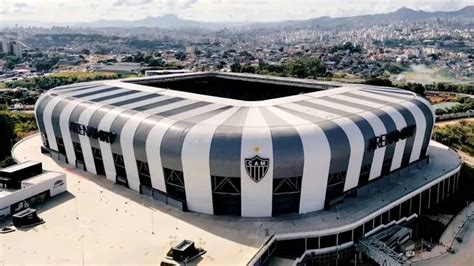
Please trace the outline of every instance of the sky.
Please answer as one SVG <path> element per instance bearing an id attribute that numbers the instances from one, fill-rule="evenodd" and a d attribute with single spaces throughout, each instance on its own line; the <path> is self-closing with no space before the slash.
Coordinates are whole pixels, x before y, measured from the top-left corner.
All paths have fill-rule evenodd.
<path id="1" fill-rule="evenodd" d="M 422 1 L 418 0 L 0 0 L 0 21 L 21 21 L 19 20 L 50 22 L 84 22 L 102 19 L 113 20 L 136 20 L 151 16 L 158 16 L 168 14 L 174 14 L 181 18 L 205 21 L 267 21 L 298 20 L 325 16 L 338 17 L 391 12 L 403 6 L 417 10 L 432 11 L 448 11 L 457 10 L 469 5 L 474 5 L 474 0 L 426 0 Z"/>

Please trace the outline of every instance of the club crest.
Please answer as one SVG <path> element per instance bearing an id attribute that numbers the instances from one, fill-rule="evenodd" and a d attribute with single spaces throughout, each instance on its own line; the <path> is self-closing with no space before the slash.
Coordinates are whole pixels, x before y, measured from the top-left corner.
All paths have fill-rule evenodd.
<path id="1" fill-rule="evenodd" d="M 257 183 L 261 180 L 263 179 L 267 172 L 269 167 L 269 159 L 262 158 L 257 155 L 253 156 L 255 157 L 245 159 L 245 168 L 247 173 L 252 180 Z"/>

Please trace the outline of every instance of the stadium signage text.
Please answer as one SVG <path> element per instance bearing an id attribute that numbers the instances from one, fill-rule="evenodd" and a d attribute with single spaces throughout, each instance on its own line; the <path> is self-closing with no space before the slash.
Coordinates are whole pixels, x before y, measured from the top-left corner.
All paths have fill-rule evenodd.
<path id="1" fill-rule="evenodd" d="M 101 130 L 99 130 L 96 128 L 84 125 L 74 122 L 70 122 L 70 124 L 69 128 L 71 132 L 91 138 L 108 143 L 113 143 L 115 139 L 116 135 L 114 132 L 108 132 Z"/>
<path id="2" fill-rule="evenodd" d="M 54 182 L 53 187 L 54 188 L 56 188 L 64 185 L 64 181 L 62 180 L 58 180 Z"/>
<path id="3" fill-rule="evenodd" d="M 247 173 L 252 180 L 256 183 L 257 183 L 263 179 L 267 172 L 269 167 L 270 160 L 265 158 L 262 158 L 257 155 L 253 156 L 255 157 L 245 159 L 245 168 Z"/>
<path id="4" fill-rule="evenodd" d="M 370 139 L 368 147 L 368 151 L 372 151 L 378 148 L 381 148 L 399 141 L 399 140 L 403 140 L 413 136 L 415 132 L 417 126 L 413 125 L 412 126 L 408 126 L 400 130 L 396 130 L 392 132 L 378 136 L 374 137 L 375 138 Z"/>

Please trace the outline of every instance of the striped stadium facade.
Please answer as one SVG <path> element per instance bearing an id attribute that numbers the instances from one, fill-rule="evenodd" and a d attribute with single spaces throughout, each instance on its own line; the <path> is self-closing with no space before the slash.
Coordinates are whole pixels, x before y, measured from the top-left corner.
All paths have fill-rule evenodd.
<path id="1" fill-rule="evenodd" d="M 265 217 L 288 213 L 307 213 L 323 209 L 343 200 L 345 196 L 374 180 L 425 158 L 434 124 L 434 113 L 429 103 L 422 97 L 410 92 L 394 88 L 352 84 L 341 84 L 295 79 L 239 74 L 205 73 L 191 73 L 147 78 L 90 82 L 58 87 L 43 94 L 36 103 L 35 112 L 45 149 L 58 155 L 71 164 L 155 198 L 176 200 L 187 210 L 210 214 L 226 214 L 250 217 Z M 207 78 L 224 80 L 230 84 L 234 82 L 283 86 L 314 89 L 313 91 L 265 100 L 239 100 L 171 89 L 156 84 Z"/>

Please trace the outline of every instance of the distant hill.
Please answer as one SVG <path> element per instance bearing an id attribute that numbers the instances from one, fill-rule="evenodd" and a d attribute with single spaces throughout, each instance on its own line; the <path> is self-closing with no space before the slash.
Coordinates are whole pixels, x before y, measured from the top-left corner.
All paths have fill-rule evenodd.
<path id="1" fill-rule="evenodd" d="M 168 29 L 189 28 L 199 28 L 215 30 L 221 29 L 227 27 L 238 27 L 242 26 L 251 27 L 296 27 L 294 28 L 319 27 L 350 26 L 364 26 L 388 23 L 394 23 L 402 21 L 415 21 L 452 18 L 462 18 L 474 20 L 474 6 L 467 6 L 462 9 L 455 11 L 444 11 L 432 12 L 418 11 L 403 7 L 393 12 L 383 14 L 352 16 L 354 17 L 343 17 L 333 18 L 325 16 L 306 20 L 302 20 L 261 23 L 249 22 L 207 22 L 183 19 L 171 14 L 153 17 L 148 17 L 143 19 L 130 21 L 124 20 L 102 20 L 86 23 L 69 23 L 70 26 L 75 27 L 104 28 L 111 27 L 122 28 L 145 27 L 156 27 Z M 55 24 L 30 21 L 4 21 L 0 27 L 25 26 L 38 26 L 49 27 L 54 25 L 59 26 L 65 26 L 66 23 Z"/>
<path id="2" fill-rule="evenodd" d="M 288 21 L 272 23 L 261 23 L 256 25 L 262 26 L 291 27 L 315 27 L 347 26 L 362 26 L 392 23 L 404 21 L 410 22 L 435 19 L 458 18 L 464 18 L 474 20 L 474 6 L 468 6 L 457 11 L 445 12 L 447 11 L 432 12 L 418 11 L 404 7 L 392 12 L 384 14 L 364 15 L 349 17 L 341 17 L 337 18 L 325 17 L 321 17 L 312 19 L 297 21 Z"/>
<path id="3" fill-rule="evenodd" d="M 138 27 L 156 27 L 172 29 L 181 28 L 192 28 L 196 27 L 198 28 L 217 29 L 228 26 L 236 26 L 244 24 L 242 23 L 230 23 L 210 22 L 206 22 L 190 20 L 183 19 L 179 18 L 176 15 L 168 14 L 167 15 L 154 17 L 149 17 L 139 20 L 132 21 L 116 20 L 101 20 L 88 23 L 81 23 L 74 26 L 85 27 L 99 28 L 112 27 L 127 28 Z"/>
<path id="4" fill-rule="evenodd" d="M 155 17 L 148 17 L 144 19 L 132 21 L 124 21 L 118 20 L 112 21 L 106 20 L 102 20 L 84 24 L 80 24 L 77 26 L 98 27 L 121 27 L 125 28 L 132 27 L 144 27 L 179 28 L 188 28 L 192 27 L 212 29 L 218 29 L 226 27 L 248 26 L 253 27 L 285 27 L 289 26 L 296 27 L 310 27 L 315 26 L 326 27 L 348 25 L 356 26 L 365 25 L 372 25 L 386 23 L 391 23 L 403 21 L 416 21 L 443 18 L 461 18 L 474 19 L 474 6 L 468 6 L 460 10 L 448 12 L 444 11 L 432 12 L 418 11 L 403 7 L 393 12 L 384 14 L 366 15 L 334 18 L 328 17 L 322 17 L 305 20 L 295 21 L 288 21 L 265 23 L 259 23 L 239 22 L 235 23 L 217 22 L 206 22 L 182 19 L 174 15 L 167 15 Z"/>

